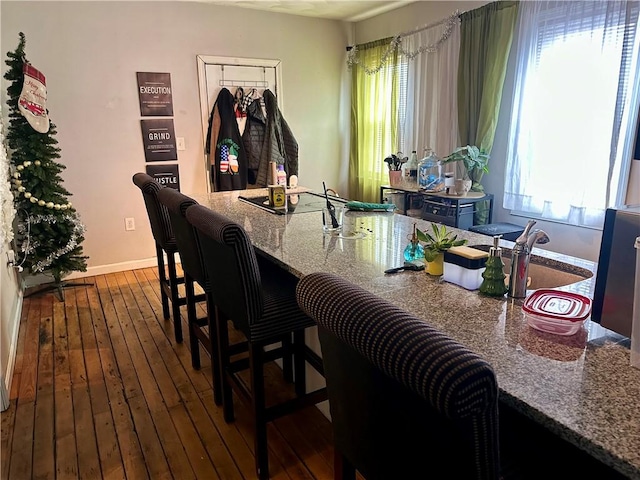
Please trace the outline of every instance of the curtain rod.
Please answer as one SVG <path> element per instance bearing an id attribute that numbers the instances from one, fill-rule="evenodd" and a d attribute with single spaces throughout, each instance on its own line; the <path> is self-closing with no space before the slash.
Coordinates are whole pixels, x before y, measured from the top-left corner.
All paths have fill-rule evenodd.
<path id="1" fill-rule="evenodd" d="M 459 11 L 461 10 L 456 9 L 451 15 L 447 17 L 433 23 L 419 27 L 415 28 L 415 29 L 397 34 L 394 38 L 398 38 L 406 36 L 417 33 L 442 24 L 447 22 L 453 16 L 460 16 L 463 12 Z M 353 49 L 354 45 L 349 45 L 345 47 L 347 52 Z"/>

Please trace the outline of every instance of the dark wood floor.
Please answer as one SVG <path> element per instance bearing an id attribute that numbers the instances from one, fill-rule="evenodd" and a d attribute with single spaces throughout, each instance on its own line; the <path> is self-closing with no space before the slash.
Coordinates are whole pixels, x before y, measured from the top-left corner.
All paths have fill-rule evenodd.
<path id="1" fill-rule="evenodd" d="M 251 418 L 248 409 L 236 398 L 236 422 L 224 423 L 221 409 L 213 403 L 209 357 L 204 352 L 202 369 L 198 371 L 191 367 L 184 308 L 183 319 L 184 344 L 175 344 L 171 322 L 163 320 L 156 270 L 150 268 L 85 278 L 94 286 L 67 288 L 61 302 L 51 292 L 25 298 L 19 332 L 16 361 L 10 395 L 11 407 L 1 415 L 1 478 L 14 480 L 83 478 L 134 479 L 255 479 Z M 270 469 L 273 479 L 328 479 L 333 477 L 333 453 L 330 423 L 314 406 L 270 424 L 268 432 Z M 286 395 L 290 387 L 282 382 L 279 368 L 273 365 L 267 372 L 267 387 L 278 396 Z"/>

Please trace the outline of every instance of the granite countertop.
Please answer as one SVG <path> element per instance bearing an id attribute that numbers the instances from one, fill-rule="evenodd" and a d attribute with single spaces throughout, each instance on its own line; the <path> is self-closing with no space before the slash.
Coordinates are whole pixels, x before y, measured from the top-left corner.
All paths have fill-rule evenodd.
<path id="1" fill-rule="evenodd" d="M 419 229 L 429 228 L 429 222 L 392 213 L 346 212 L 343 233 L 339 236 L 323 235 L 321 211 L 277 215 L 238 199 L 240 195 L 248 197 L 266 195 L 266 189 L 191 195 L 198 202 L 228 216 L 245 228 L 258 252 L 300 277 L 318 271 L 335 273 L 412 313 L 484 356 L 495 368 L 502 401 L 626 476 L 640 479 L 640 370 L 630 366 L 630 350 L 618 335 L 589 320 L 577 334 L 565 337 L 537 331 L 528 326 L 521 308 L 523 300 L 485 297 L 422 272 L 405 272 L 393 275 L 384 274 L 385 269 L 403 265 L 402 255 L 415 221 Z M 534 252 L 542 263 L 563 262 L 574 266 L 577 272 L 588 270 L 595 274 L 596 265 L 592 262 L 535 248 Z M 559 288 L 592 297 L 595 281 L 593 277 Z M 491 237 L 449 227 L 471 245 L 490 244 Z M 501 240 L 501 246 L 510 249 L 514 243 Z M 553 248 L 553 237 L 548 246 Z"/>

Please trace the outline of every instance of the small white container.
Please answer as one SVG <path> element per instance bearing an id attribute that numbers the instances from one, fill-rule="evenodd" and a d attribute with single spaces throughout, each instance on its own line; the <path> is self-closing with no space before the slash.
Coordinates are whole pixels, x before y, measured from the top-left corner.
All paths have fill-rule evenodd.
<path id="1" fill-rule="evenodd" d="M 477 290 L 481 284 L 483 279 L 482 274 L 485 270 L 485 267 L 475 269 L 471 269 L 460 266 L 453 263 L 444 262 L 444 268 L 443 279 L 448 282 L 457 284 L 468 290 Z"/>
<path id="2" fill-rule="evenodd" d="M 484 271 L 488 253 L 480 250 L 465 246 L 453 247 L 446 251 L 444 255 L 444 266 L 443 279 L 448 282 L 457 284 L 468 290 L 477 290 L 480 286 L 483 280 L 482 275 Z"/>

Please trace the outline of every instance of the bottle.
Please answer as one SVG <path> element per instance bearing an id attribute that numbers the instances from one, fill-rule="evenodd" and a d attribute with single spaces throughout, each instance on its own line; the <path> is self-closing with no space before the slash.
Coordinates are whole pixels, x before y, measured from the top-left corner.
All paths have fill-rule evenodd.
<path id="1" fill-rule="evenodd" d="M 405 261 L 410 262 L 417 260 L 421 260 L 424 261 L 424 247 L 419 243 L 416 232 L 416 223 L 414 223 L 413 228 L 413 232 L 410 238 L 410 242 L 406 247 L 403 254 Z"/>
<path id="2" fill-rule="evenodd" d="M 485 270 L 482 274 L 483 280 L 479 288 L 480 293 L 489 296 L 499 297 L 504 295 L 509 290 L 505 283 L 504 264 L 501 258 L 501 248 L 497 245 L 502 235 L 497 235 L 493 237 L 494 241 L 494 246 L 490 248 L 489 257 L 486 262 L 486 266 Z"/>
<path id="3" fill-rule="evenodd" d="M 428 191 L 437 191 L 440 189 L 442 181 L 441 170 L 441 162 L 430 147 L 426 147 L 424 150 L 424 156 L 418 165 L 418 171 L 417 180 L 418 188 Z"/>
<path id="4" fill-rule="evenodd" d="M 418 166 L 417 151 L 413 150 L 407 163 L 407 170 L 409 174 L 407 179 L 410 186 L 417 186 L 417 172 Z"/>
<path id="5" fill-rule="evenodd" d="M 417 174 L 417 154 L 413 150 L 407 161 L 403 163 L 401 168 L 402 172 L 402 177 L 405 188 L 415 188 L 417 184 L 416 182 Z"/>
<path id="6" fill-rule="evenodd" d="M 277 177 L 276 175 L 277 181 L 277 185 L 286 186 L 287 181 L 287 177 L 286 173 L 284 169 L 284 165 L 280 164 L 277 168 Z"/>

